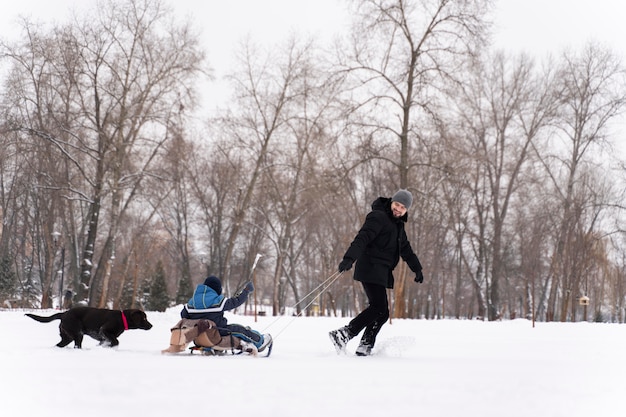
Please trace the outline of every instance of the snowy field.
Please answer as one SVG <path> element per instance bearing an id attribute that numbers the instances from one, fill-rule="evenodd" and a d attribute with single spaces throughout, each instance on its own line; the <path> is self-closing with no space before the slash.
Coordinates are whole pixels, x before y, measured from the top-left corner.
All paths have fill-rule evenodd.
<path id="1" fill-rule="evenodd" d="M 164 313 L 148 312 L 148 318 L 154 326 L 150 331 L 130 330 L 120 336 L 120 346 L 114 349 L 101 347 L 91 337 L 84 338 L 83 351 L 53 346 L 59 341 L 58 322 L 39 323 L 23 315 L 27 311 L 0 311 L 0 354 L 2 415 L 118 417 L 201 416 L 322 416 L 326 417 L 425 416 L 535 417 L 626 416 L 626 326 L 617 324 L 566 323 L 536 323 L 535 329 L 527 320 L 496 322 L 441 320 L 395 320 L 383 328 L 372 357 L 356 357 L 353 353 L 358 341 L 350 341 L 347 355 L 337 355 L 326 333 L 348 322 L 347 318 L 259 317 L 229 315 L 229 322 L 244 324 L 275 336 L 274 350 L 269 358 L 246 356 L 209 357 L 189 354 L 161 355 L 160 351 L 168 346 L 171 327 L 178 321 L 180 308 L 176 307 Z M 34 312 L 43 315 L 53 314 L 51 310 Z"/>

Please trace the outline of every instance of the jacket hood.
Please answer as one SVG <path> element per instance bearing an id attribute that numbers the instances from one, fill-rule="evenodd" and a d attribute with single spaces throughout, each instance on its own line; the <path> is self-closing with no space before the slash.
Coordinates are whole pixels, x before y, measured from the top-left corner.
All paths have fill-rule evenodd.
<path id="1" fill-rule="evenodd" d="M 217 294 L 214 289 L 206 285 L 201 284 L 196 287 L 193 296 L 189 300 L 187 304 L 189 308 L 190 307 L 194 309 L 206 309 L 216 305 L 220 304 L 225 297 L 223 295 Z"/>

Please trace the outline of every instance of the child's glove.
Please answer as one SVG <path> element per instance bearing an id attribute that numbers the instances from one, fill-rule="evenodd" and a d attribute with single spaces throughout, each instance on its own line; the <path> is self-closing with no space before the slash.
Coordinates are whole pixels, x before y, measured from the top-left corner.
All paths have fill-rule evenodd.
<path id="1" fill-rule="evenodd" d="M 245 291 L 249 292 L 247 293 L 252 293 L 254 290 L 254 286 L 252 282 L 249 282 L 245 285 L 244 290 Z"/>

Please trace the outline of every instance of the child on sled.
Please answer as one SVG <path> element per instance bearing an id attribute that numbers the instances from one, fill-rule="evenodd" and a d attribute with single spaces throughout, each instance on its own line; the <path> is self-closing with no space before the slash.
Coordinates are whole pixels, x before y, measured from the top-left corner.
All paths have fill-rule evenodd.
<path id="1" fill-rule="evenodd" d="M 195 289 L 193 295 L 185 305 L 181 311 L 181 318 L 185 319 L 200 320 L 210 320 L 214 322 L 222 336 L 227 336 L 232 335 L 241 337 L 244 341 L 242 343 L 242 351 L 256 351 L 261 352 L 267 348 L 272 342 L 271 334 L 261 334 L 256 331 L 238 324 L 228 324 L 227 320 L 224 316 L 224 311 L 232 310 L 243 304 L 254 290 L 253 282 L 248 282 L 240 292 L 231 298 L 222 295 L 222 284 L 218 277 L 211 275 L 204 280 L 203 284 L 199 284 Z M 254 348 L 248 345 L 248 343 L 254 344 Z"/>

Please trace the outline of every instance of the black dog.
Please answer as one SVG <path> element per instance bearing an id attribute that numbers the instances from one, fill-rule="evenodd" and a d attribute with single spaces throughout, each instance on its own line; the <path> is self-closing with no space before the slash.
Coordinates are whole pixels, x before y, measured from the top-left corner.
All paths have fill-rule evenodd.
<path id="1" fill-rule="evenodd" d="M 126 330 L 133 329 L 140 329 L 149 330 L 153 325 L 148 322 L 146 314 L 142 311 L 137 309 L 117 310 L 100 309 L 91 307 L 76 307 L 69 310 L 46 317 L 38 316 L 34 314 L 25 314 L 37 321 L 46 323 L 58 319 L 62 320 L 59 326 L 61 341 L 55 346 L 64 347 L 74 340 L 75 348 L 81 349 L 83 336 L 85 334 L 99 341 L 101 345 L 116 346 L 120 343 L 117 338 Z"/>

